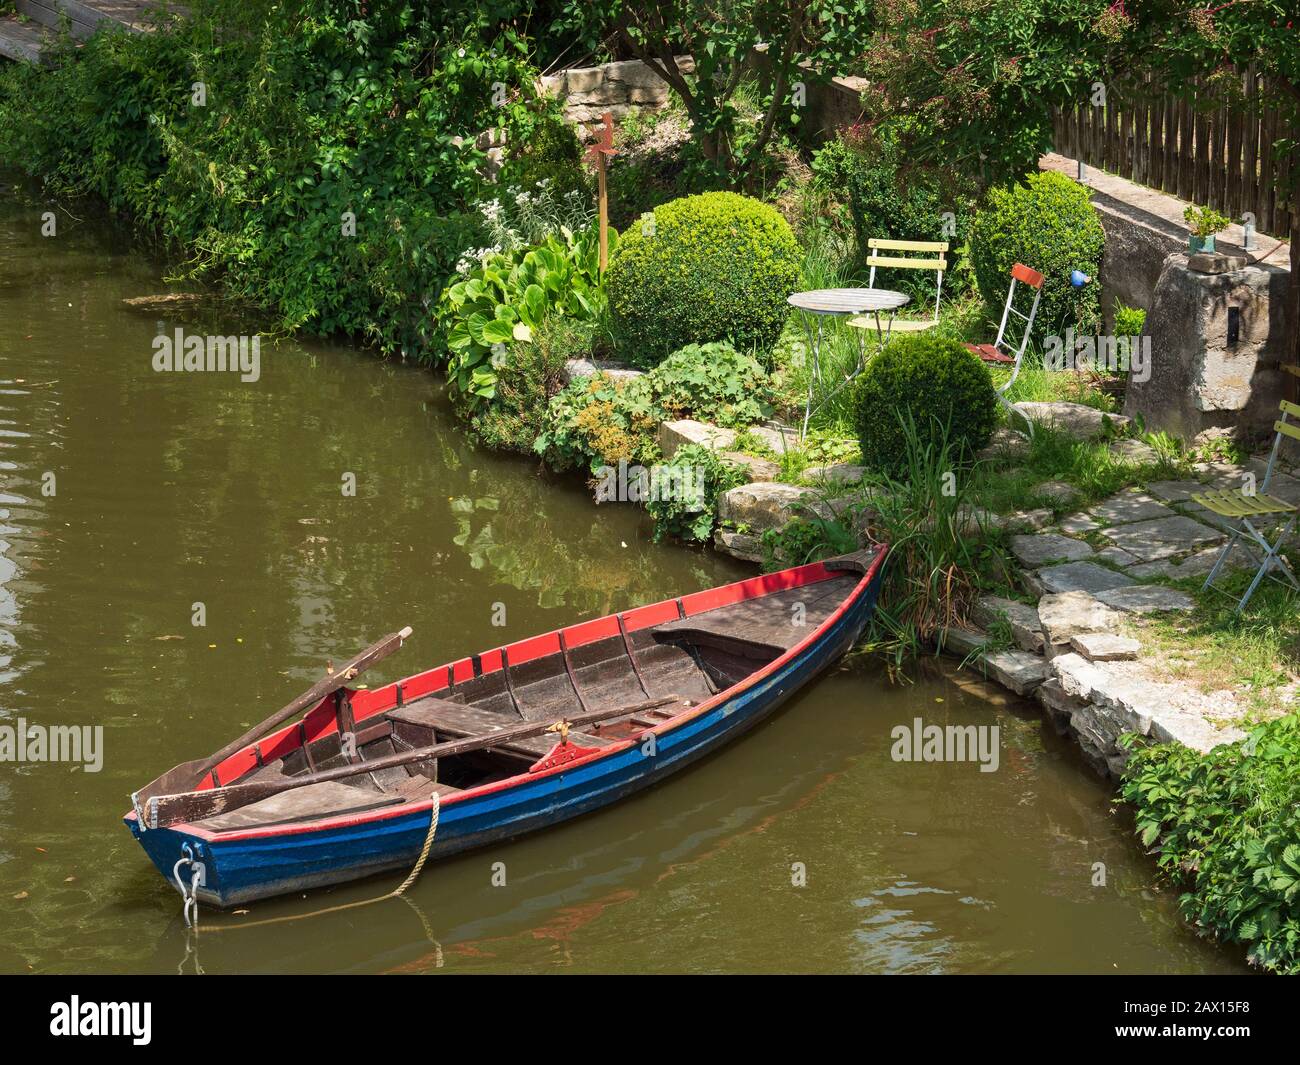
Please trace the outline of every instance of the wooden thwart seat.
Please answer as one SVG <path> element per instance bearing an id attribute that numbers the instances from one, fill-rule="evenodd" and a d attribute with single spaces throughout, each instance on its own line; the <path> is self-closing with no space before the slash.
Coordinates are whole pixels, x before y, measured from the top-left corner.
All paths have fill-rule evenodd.
<path id="1" fill-rule="evenodd" d="M 484 736 L 521 724 L 521 720 L 468 705 L 428 696 L 389 711 L 385 716 L 397 726 L 404 724 L 434 730 L 439 739 Z M 536 736 L 517 738 L 501 745 L 499 750 L 536 760 L 550 753 L 558 741 L 558 737 L 550 733 Z M 575 731 L 570 733 L 571 740 L 585 745 L 603 746 L 611 742 L 600 737 Z"/>
<path id="2" fill-rule="evenodd" d="M 778 655 L 795 646 L 831 615 L 859 579 L 856 575 L 845 574 L 811 585 L 779 591 L 763 597 L 740 602 L 660 625 L 653 630 L 657 638 L 684 641 L 731 651 L 748 649 L 760 654 Z"/>

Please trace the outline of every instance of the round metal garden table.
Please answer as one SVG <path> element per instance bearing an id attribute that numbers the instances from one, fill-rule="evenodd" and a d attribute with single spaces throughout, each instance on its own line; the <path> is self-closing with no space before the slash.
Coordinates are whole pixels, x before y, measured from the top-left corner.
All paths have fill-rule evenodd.
<path id="1" fill-rule="evenodd" d="M 843 288 L 839 289 L 822 289 L 795 293 L 788 297 L 788 303 L 801 313 L 809 342 L 809 388 L 801 436 L 806 434 L 813 409 L 814 386 L 822 379 L 820 352 L 823 335 L 822 319 L 827 316 L 843 316 L 874 315 L 878 335 L 882 344 L 888 339 L 889 329 L 881 327 L 880 312 L 895 310 L 910 301 L 906 294 L 886 289 Z M 865 356 L 865 337 L 860 335 L 857 365 L 819 403 L 824 403 L 859 374 L 863 368 Z"/>

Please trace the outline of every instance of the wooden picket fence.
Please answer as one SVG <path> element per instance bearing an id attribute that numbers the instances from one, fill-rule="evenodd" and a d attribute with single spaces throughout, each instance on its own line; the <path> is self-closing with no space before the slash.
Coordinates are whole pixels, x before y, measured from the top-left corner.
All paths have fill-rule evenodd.
<path id="1" fill-rule="evenodd" d="M 1105 105 L 1093 105 L 1090 99 L 1072 111 L 1057 111 L 1054 116 L 1055 147 L 1059 153 L 1197 204 L 1211 206 L 1238 222 L 1249 210 L 1260 232 L 1283 237 L 1288 235 L 1289 219 L 1285 193 L 1289 156 L 1275 157 L 1274 143 L 1286 133 L 1276 110 L 1262 105 L 1263 79 L 1249 69 L 1241 72 L 1243 99 L 1232 108 L 1210 104 L 1208 93 L 1202 101 L 1158 93 L 1148 78 L 1125 90 L 1107 86 Z"/>

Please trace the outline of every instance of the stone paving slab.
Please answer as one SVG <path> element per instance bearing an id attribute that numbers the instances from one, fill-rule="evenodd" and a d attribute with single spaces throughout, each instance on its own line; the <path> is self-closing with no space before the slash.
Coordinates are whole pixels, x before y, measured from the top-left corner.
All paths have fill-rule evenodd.
<path id="1" fill-rule="evenodd" d="M 1153 561 L 1189 552 L 1208 543 L 1224 539 L 1223 532 L 1183 515 L 1114 526 L 1103 531 L 1102 535 L 1118 546 L 1130 552 L 1142 561 Z"/>
<path id="2" fill-rule="evenodd" d="M 1028 535 L 1013 535 L 1010 539 L 1011 550 L 1022 564 L 1032 569 L 1053 561 L 1076 561 L 1091 557 L 1094 553 L 1092 546 L 1083 541 L 1056 534 L 1045 533 Z"/>
<path id="3" fill-rule="evenodd" d="M 1077 729 L 1084 725 L 1107 734 L 1095 736 L 1103 750 L 1115 748 L 1114 740 L 1124 732 L 1134 731 L 1162 742 L 1176 741 L 1203 753 L 1220 744 L 1244 739 L 1244 732 L 1234 727 L 1218 728 L 1208 718 L 1235 717 L 1239 712 L 1229 695 L 1205 695 L 1186 685 L 1156 682 L 1142 663 L 1093 663 L 1076 654 L 1055 657 L 1050 668 L 1065 694 L 1087 702 L 1082 712 L 1091 720 L 1081 722 L 1072 714 L 1071 725 Z"/>
<path id="4" fill-rule="evenodd" d="M 1146 521 L 1176 516 L 1176 512 L 1150 495 L 1139 490 L 1131 490 L 1117 494 L 1091 509 L 1088 513 L 1101 524 L 1108 525 Z"/>
<path id="5" fill-rule="evenodd" d="M 1068 534 L 1079 535 L 1102 528 L 1102 523 L 1092 518 L 1085 511 L 1062 519 L 1059 524 L 1061 531 Z"/>
<path id="6" fill-rule="evenodd" d="M 1006 650 L 983 655 L 978 661 L 983 668 L 986 676 L 991 676 L 1004 686 L 1023 696 L 1029 694 L 1045 680 L 1049 667 L 1042 657 L 1036 654 L 1020 650 Z"/>
<path id="7" fill-rule="evenodd" d="M 1118 628 L 1122 615 L 1090 594 L 1081 591 L 1047 594 L 1040 599 L 1038 607 L 1044 649 L 1048 658 L 1053 657 L 1069 644 L 1072 638 L 1081 633 L 1110 632 Z"/>
<path id="8" fill-rule="evenodd" d="M 1038 485 L 1031 489 L 1030 495 L 1047 499 L 1063 508 L 1071 504 L 1079 497 L 1080 493 L 1078 489 L 1069 483 L 1060 481 L 1048 481 Z"/>
<path id="9" fill-rule="evenodd" d="M 1139 563 L 1140 559 L 1131 552 L 1123 548 L 1112 545 L 1097 552 L 1094 557 L 1096 561 L 1105 563 L 1123 568 Z"/>
<path id="10" fill-rule="evenodd" d="M 1199 551 L 1182 559 L 1164 559 L 1128 567 L 1124 571 L 1134 577 L 1144 580 L 1151 577 L 1162 577 L 1171 579 L 1202 578 L 1208 575 L 1222 549 L 1220 544 Z M 1229 569 L 1253 569 L 1259 564 L 1252 560 L 1240 543 L 1233 546 L 1224 566 Z"/>
<path id="11" fill-rule="evenodd" d="M 1097 593 L 1096 598 L 1107 605 L 1126 612 L 1142 614 L 1166 610 L 1187 612 L 1195 608 L 1195 600 L 1185 593 L 1165 586 L 1148 584 L 1111 589 Z"/>
<path id="12" fill-rule="evenodd" d="M 1182 502 L 1188 500 L 1193 495 L 1204 491 L 1207 486 L 1200 481 L 1192 480 L 1172 480 L 1150 482 L 1147 486 L 1148 492 L 1157 497 L 1168 502 Z"/>
<path id="13" fill-rule="evenodd" d="M 1083 439 L 1099 436 L 1104 432 L 1107 422 L 1117 429 L 1121 429 L 1131 424 L 1133 419 L 1124 415 L 1107 413 L 1081 404 L 1066 402 L 1027 401 L 1013 404 L 1014 409 L 1033 421 L 1066 432 Z"/>
<path id="14" fill-rule="evenodd" d="M 1157 462 L 1159 458 L 1157 451 L 1149 445 L 1139 440 L 1131 438 L 1127 438 L 1113 442 L 1110 446 L 1111 452 L 1121 458 L 1134 462 L 1144 464 Z"/>
<path id="15" fill-rule="evenodd" d="M 1085 591 L 1095 594 L 1103 591 L 1130 586 L 1136 583 L 1133 579 L 1092 562 L 1077 561 L 1040 569 L 1037 574 L 1038 580 L 1046 591 L 1057 593 L 1073 591 Z"/>
<path id="16" fill-rule="evenodd" d="M 983 651 L 989 640 L 988 634 L 979 630 L 955 626 L 951 626 L 943 630 L 942 645 L 944 651 L 964 657 Z"/>

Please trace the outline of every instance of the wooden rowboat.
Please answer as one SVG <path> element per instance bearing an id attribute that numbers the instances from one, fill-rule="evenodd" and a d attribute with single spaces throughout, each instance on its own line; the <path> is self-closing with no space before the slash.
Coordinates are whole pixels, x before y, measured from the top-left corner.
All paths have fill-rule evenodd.
<path id="1" fill-rule="evenodd" d="M 715 749 L 761 720 L 857 642 L 875 604 L 884 546 L 584 622 L 416 674 L 373 691 L 346 686 L 360 671 L 398 648 L 409 629 L 384 638 L 262 723 L 208 758 L 176 766 L 137 793 L 124 821 L 168 881 L 213 907 L 225 907 L 413 866 L 427 846 L 430 860 L 523 834 L 599 808 L 661 779 Z"/>

